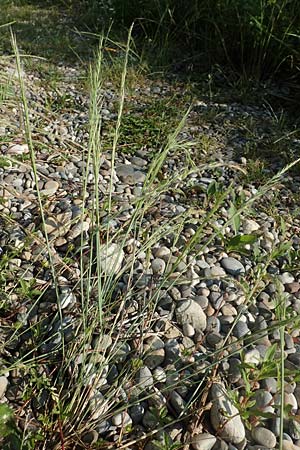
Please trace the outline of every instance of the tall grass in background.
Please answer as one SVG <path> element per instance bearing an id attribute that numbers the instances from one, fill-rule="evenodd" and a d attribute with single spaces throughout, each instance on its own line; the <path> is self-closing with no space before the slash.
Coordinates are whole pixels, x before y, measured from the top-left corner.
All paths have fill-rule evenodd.
<path id="1" fill-rule="evenodd" d="M 207 70 L 214 64 L 226 65 L 241 75 L 264 79 L 279 73 L 298 75 L 300 58 L 299 44 L 300 40 L 300 8 L 297 0 L 213 0 L 191 0 L 184 2 L 177 0 L 111 0 L 107 3 L 99 0 L 82 0 L 77 4 L 83 13 L 83 23 L 91 27 L 103 27 L 109 16 L 113 21 L 115 28 L 119 30 L 121 24 L 126 31 L 134 21 L 136 23 L 133 34 L 147 51 L 155 51 L 155 62 L 162 65 L 175 60 L 180 61 L 187 65 L 195 63 L 197 68 Z"/>

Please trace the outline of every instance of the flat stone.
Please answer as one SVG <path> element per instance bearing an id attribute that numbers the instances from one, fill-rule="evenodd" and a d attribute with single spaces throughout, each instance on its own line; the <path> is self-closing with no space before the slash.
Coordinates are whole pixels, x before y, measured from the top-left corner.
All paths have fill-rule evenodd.
<path id="1" fill-rule="evenodd" d="M 202 434 L 197 434 L 192 437 L 191 445 L 194 450 L 211 450 L 212 448 L 215 444 L 217 440 L 215 436 L 214 436 L 209 433 L 200 433 Z"/>
<path id="2" fill-rule="evenodd" d="M 51 196 L 55 194 L 59 188 L 59 186 L 60 186 L 58 182 L 54 180 L 49 180 L 51 181 L 46 182 L 43 189 L 41 190 L 41 194 L 48 196 Z"/>
<path id="3" fill-rule="evenodd" d="M 123 260 L 125 255 L 123 250 L 121 246 L 115 243 L 107 244 L 103 244 L 100 249 L 100 256 L 99 258 L 100 266 L 104 273 L 108 275 L 113 275 L 119 272 L 121 268 Z"/>
<path id="4" fill-rule="evenodd" d="M 181 301 L 179 305 L 176 309 L 176 317 L 179 324 L 182 325 L 185 323 L 192 325 L 196 332 L 201 332 L 205 330 L 207 323 L 206 316 L 201 307 L 196 301 L 188 299 L 190 300 L 185 300 Z"/>
<path id="5" fill-rule="evenodd" d="M 295 282 L 285 283 L 285 289 L 288 293 L 292 293 L 291 294 L 299 292 L 300 288 L 300 283 L 293 281 Z"/>
<path id="6" fill-rule="evenodd" d="M 6 377 L 4 376 L 0 376 L 0 399 L 4 396 L 8 385 L 8 381 Z"/>
<path id="7" fill-rule="evenodd" d="M 285 272 L 279 275 L 278 276 L 279 282 L 280 280 L 282 284 L 287 285 L 285 284 L 290 284 L 294 282 L 294 278 L 293 275 L 288 272 Z"/>
<path id="8" fill-rule="evenodd" d="M 132 424 L 132 420 L 128 413 L 124 411 L 124 412 L 116 414 L 116 415 L 112 417 L 112 424 L 118 427 L 125 426 L 123 427 L 129 426 Z"/>
<path id="9" fill-rule="evenodd" d="M 300 446 L 299 446 L 295 444 L 291 441 L 284 439 L 282 442 L 282 450 L 300 450 Z"/>
<path id="10" fill-rule="evenodd" d="M 164 260 L 160 258 L 154 258 L 156 259 L 152 260 L 151 265 L 153 272 L 156 275 L 160 275 L 164 273 L 166 266 L 166 264 Z"/>
<path id="11" fill-rule="evenodd" d="M 246 351 L 244 357 L 244 362 L 248 364 L 257 365 L 261 362 L 261 358 L 260 353 L 257 349 L 253 349 Z"/>
<path id="12" fill-rule="evenodd" d="M 220 261 L 222 267 L 223 267 L 228 274 L 235 276 L 240 275 L 245 273 L 245 269 L 242 263 L 235 258 L 231 257 L 224 257 L 226 258 L 222 258 L 221 263 Z"/>
<path id="13" fill-rule="evenodd" d="M 176 391 L 172 390 L 170 393 L 170 401 L 172 406 L 177 414 L 180 415 L 184 410 L 186 405 L 184 400 L 183 399 Z"/>
<path id="14" fill-rule="evenodd" d="M 252 219 L 245 219 L 243 222 L 243 230 L 245 234 L 250 234 L 256 231 L 260 228 L 260 226 L 257 222 Z"/>
<path id="15" fill-rule="evenodd" d="M 225 387 L 220 383 L 214 383 L 211 388 L 212 407 L 210 412 L 211 424 L 220 437 L 226 441 L 235 444 L 240 444 L 245 438 L 245 429 L 238 410 L 226 395 Z"/>
<path id="16" fill-rule="evenodd" d="M 13 144 L 8 148 L 7 153 L 11 155 L 20 155 L 29 153 L 29 148 L 27 144 Z"/>
<path id="17" fill-rule="evenodd" d="M 148 389 L 152 387 L 154 382 L 152 374 L 149 368 L 145 366 L 145 367 L 140 368 L 136 377 L 136 382 L 138 389 L 138 390 L 143 391 Z"/>
<path id="18" fill-rule="evenodd" d="M 276 437 L 273 432 L 266 428 L 262 427 L 254 427 L 252 430 L 252 437 L 257 444 L 259 444 L 263 445 L 268 448 L 274 448 L 276 445 Z"/>
<path id="19" fill-rule="evenodd" d="M 116 167 L 116 172 L 117 176 L 121 179 L 121 181 L 130 185 L 132 185 L 136 184 L 140 182 L 144 182 L 146 175 L 142 172 L 138 170 L 134 170 L 136 169 L 131 165 L 123 164 L 121 164 Z"/>

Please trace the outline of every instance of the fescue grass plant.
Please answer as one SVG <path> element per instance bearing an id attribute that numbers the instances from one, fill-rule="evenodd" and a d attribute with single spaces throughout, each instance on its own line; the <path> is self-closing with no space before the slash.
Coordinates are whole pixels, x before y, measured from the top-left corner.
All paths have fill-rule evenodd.
<path id="1" fill-rule="evenodd" d="M 222 348 L 209 353 L 215 362 L 202 365 L 197 369 L 191 355 L 187 354 L 184 364 L 187 373 L 167 387 L 162 387 L 162 392 L 167 393 L 183 384 L 194 387 L 194 393 L 178 420 L 171 416 L 167 408 L 162 411 L 153 408 L 152 412 L 157 419 L 157 427 L 141 436 L 132 435 L 130 426 L 119 427 L 117 439 L 99 439 L 88 447 L 83 438 L 100 422 L 110 418 L 118 412 L 126 412 L 130 406 L 149 399 L 155 393 L 144 391 L 136 385 L 136 374 L 147 356 L 144 349 L 145 339 L 153 334 L 152 326 L 157 318 L 155 309 L 162 296 L 176 285 L 194 282 L 180 277 L 176 271 L 178 264 L 187 256 L 191 255 L 195 258 L 217 239 L 225 246 L 224 231 L 229 226 L 238 234 L 237 220 L 279 183 L 288 170 L 299 161 L 293 162 L 260 186 L 253 198 L 236 200 L 233 183 L 226 189 L 211 186 L 207 192 L 207 210 L 196 220 L 197 230 L 182 250 L 175 263 L 169 264 L 166 272 L 156 279 L 150 277 L 148 285 L 141 288 L 139 283 L 143 277 L 149 275 L 152 249 L 166 237 L 171 236 L 174 248 L 197 206 L 193 205 L 180 215 L 154 224 L 148 223 L 147 213 L 159 203 L 162 194 L 180 190 L 183 184 L 190 182 L 190 174 L 200 174 L 207 169 L 216 170 L 221 163 L 194 164 L 189 153 L 192 144 L 179 139 L 190 110 L 182 113 L 182 119 L 166 138 L 165 143 L 154 155 L 140 196 L 132 200 L 133 210 L 130 218 L 116 230 L 110 229 L 110 221 L 118 216 L 113 199 L 114 168 L 119 150 L 118 145 L 123 118 L 126 93 L 126 79 L 131 39 L 130 32 L 124 54 L 124 63 L 119 89 L 119 105 L 111 156 L 111 177 L 104 207 L 100 196 L 99 183 L 100 160 L 104 145 L 100 132 L 102 121 L 101 110 L 104 81 L 103 59 L 104 37 L 100 40 L 99 51 L 89 74 L 90 97 L 88 149 L 80 154 L 87 167 L 93 165 L 94 183 L 92 192 L 88 192 L 88 169 L 84 172 L 82 182 L 83 189 L 81 218 L 82 230 L 78 249 L 69 255 L 70 261 L 78 255 L 80 275 L 74 274 L 73 292 L 77 295 L 79 312 L 76 316 L 71 336 L 66 339 L 64 331 L 69 326 L 65 321 L 59 293 L 59 277 L 68 265 L 58 258 L 45 225 L 47 213 L 44 199 L 39 190 L 35 145 L 32 138 L 32 127 L 26 93 L 26 82 L 22 76 L 21 61 L 14 35 L 12 39 L 19 80 L 19 89 L 25 136 L 30 152 L 30 163 L 36 182 L 36 195 L 42 226 L 41 243 L 46 243 L 44 263 L 51 270 L 51 279 L 40 294 L 33 280 L 28 284 L 14 282 L 12 290 L 20 289 L 32 302 L 31 311 L 41 302 L 47 289 L 52 289 L 57 303 L 57 310 L 47 327 L 57 324 L 56 337 L 61 337 L 58 345 L 50 351 L 41 350 L 52 340 L 48 329 L 43 329 L 43 321 L 24 326 L 19 323 L 2 349 L 19 336 L 32 335 L 32 345 L 18 358 L 5 358 L 5 373 L 14 371 L 23 376 L 25 384 L 23 403 L 20 408 L 26 410 L 25 419 L 20 418 L 5 405 L 0 410 L 1 432 L 4 439 L 4 448 L 13 450 L 94 448 L 128 448 L 159 436 L 158 432 L 165 430 L 164 450 L 173 448 L 166 432 L 169 425 L 184 417 L 192 426 L 191 436 L 198 431 L 205 408 L 209 388 L 218 372 L 219 363 L 230 356 L 240 353 L 239 342 L 231 344 L 229 331 Z M 238 285 L 245 293 L 247 305 L 251 305 L 260 291 L 261 281 L 268 278 L 267 268 L 274 260 L 286 252 L 286 248 L 281 247 L 271 252 L 268 259 L 257 247 L 255 267 L 252 274 L 252 285 L 241 281 Z M 283 332 L 285 327 L 295 327 L 299 320 L 287 313 L 279 301 L 276 327 L 281 326 L 280 355 L 278 360 L 281 386 L 284 380 Z M 121 255 L 122 248 L 131 248 L 117 273 L 103 265 L 103 255 L 112 243 L 117 244 Z M 102 395 L 97 389 L 104 382 L 109 366 L 122 362 L 123 367 L 117 378 Z M 178 156 L 186 163 L 178 168 L 174 177 L 165 177 L 162 169 L 169 156 Z M 233 204 L 230 215 L 220 229 L 213 226 L 222 207 L 229 201 Z M 38 404 L 37 429 L 32 431 L 29 418 L 31 401 Z M 141 273 L 137 276 L 135 269 L 141 251 L 146 255 Z M 245 349 L 262 337 L 260 332 L 252 334 L 243 345 Z M 90 237 L 87 241 L 83 227 L 86 216 L 91 220 Z M 28 245 L 32 245 L 39 238 L 38 234 L 28 232 Z M 239 240 L 236 247 L 231 240 L 231 251 L 239 253 L 243 242 Z M 130 342 L 130 357 L 123 361 L 122 352 Z M 105 340 L 112 340 L 109 353 L 105 352 Z M 129 404 L 122 397 L 124 390 L 128 392 Z M 239 165 L 232 165 L 232 169 L 239 170 Z M 44 373 L 38 373 L 41 365 Z"/>

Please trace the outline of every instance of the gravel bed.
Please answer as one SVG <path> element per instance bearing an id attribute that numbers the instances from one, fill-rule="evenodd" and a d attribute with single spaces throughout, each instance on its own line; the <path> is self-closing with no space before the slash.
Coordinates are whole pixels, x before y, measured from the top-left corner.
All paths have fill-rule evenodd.
<path id="1" fill-rule="evenodd" d="M 17 412 L 18 427 L 36 432 L 46 428 L 45 416 L 54 419 L 57 395 L 70 406 L 70 425 L 65 428 L 65 448 L 91 448 L 102 439 L 108 447 L 157 450 L 167 441 L 194 450 L 274 449 L 279 444 L 281 391 L 278 381 L 282 335 L 285 371 L 284 400 L 285 412 L 283 449 L 300 449 L 300 430 L 298 422 L 300 394 L 299 374 L 300 248 L 300 222 L 293 195 L 300 187 L 300 176 L 286 174 L 261 197 L 259 184 L 245 181 L 248 162 L 241 152 L 246 142 L 234 128 L 234 121 L 250 116 L 258 122 L 269 119 L 266 110 L 235 104 L 214 104 L 198 99 L 179 138 L 190 144 L 201 134 L 212 137 L 217 147 L 212 155 L 192 145 L 181 151 L 172 148 L 158 175 L 166 189 L 153 191 L 153 198 L 140 217 L 139 228 L 129 227 L 142 199 L 150 196 L 142 187 L 147 185 L 153 157 L 152 148 L 142 148 L 133 154 L 118 151 L 113 169 L 110 150 L 100 155 L 98 180 L 100 209 L 100 230 L 95 219 L 95 176 L 92 164 L 86 165 L 88 130 L 88 98 L 75 82 L 77 71 L 62 67 L 65 78 L 59 88 L 66 98 L 66 106 L 51 117 L 45 116 L 45 99 L 55 97 L 55 92 L 42 85 L 38 75 L 25 75 L 36 153 L 36 164 L 45 220 L 44 230 L 35 181 L 18 107 L 0 106 L 0 116 L 7 119 L 1 128 L 0 202 L 1 292 L 1 355 L 0 398 Z M 88 279 L 81 264 L 92 252 L 100 235 L 101 249 L 98 261 L 108 295 L 103 305 L 104 323 L 91 329 L 82 319 L 83 314 L 97 315 L 99 299 L 96 262 L 92 270 L 93 285 L 84 289 L 88 296 L 86 306 L 82 300 L 81 279 Z M 131 101 L 140 106 L 145 99 L 163 97 L 180 88 L 168 84 L 151 82 L 150 86 L 138 87 Z M 103 92 L 102 116 L 106 122 L 115 121 L 118 96 L 114 88 L 108 85 Z M 202 117 L 211 110 L 217 111 L 217 119 L 204 126 Z M 276 159 L 269 167 L 270 174 L 283 168 Z M 235 207 L 247 204 L 242 213 L 231 219 Z M 80 444 L 67 438 L 80 429 Z M 229 122 L 230 137 L 221 128 L 225 121 Z M 110 188 L 112 207 L 110 215 L 107 208 Z M 102 238 L 108 228 L 111 238 L 107 243 Z M 238 241 L 240 235 L 251 236 L 247 241 Z M 299 144 L 295 138 L 293 149 L 297 154 Z M 50 256 L 45 237 L 45 229 L 49 240 Z M 88 338 L 81 343 L 82 329 Z M 52 448 L 59 448 L 59 435 Z M 86 190 L 82 179 L 86 172 L 87 178 Z M 54 283 L 51 263 L 57 275 Z M 34 385 L 34 377 L 41 381 Z"/>

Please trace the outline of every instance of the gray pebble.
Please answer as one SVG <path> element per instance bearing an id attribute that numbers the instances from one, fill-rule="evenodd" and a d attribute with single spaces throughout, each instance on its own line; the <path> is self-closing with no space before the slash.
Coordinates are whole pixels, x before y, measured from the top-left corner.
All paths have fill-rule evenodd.
<path id="1" fill-rule="evenodd" d="M 136 381 L 138 389 L 139 390 L 144 391 L 142 390 L 146 390 L 152 387 L 154 382 L 152 374 L 149 368 L 147 367 L 142 367 L 141 370 L 140 368 L 136 377 Z"/>
<path id="2" fill-rule="evenodd" d="M 215 444 L 217 440 L 216 437 L 209 433 L 200 433 L 202 434 L 197 434 L 193 435 L 191 443 L 192 448 L 195 450 L 211 450 L 212 448 Z"/>
<path id="3" fill-rule="evenodd" d="M 174 390 L 173 389 L 170 393 L 170 401 L 172 406 L 177 414 L 179 415 L 184 411 L 185 407 L 185 402 L 181 396 Z"/>
<path id="4" fill-rule="evenodd" d="M 230 257 L 226 257 L 221 259 L 221 266 L 224 268 L 227 273 L 232 275 L 237 276 L 242 274 L 245 273 L 245 269 L 241 262 L 236 259 L 237 258 Z"/>
<path id="5" fill-rule="evenodd" d="M 250 331 L 248 327 L 247 323 L 246 323 L 242 321 L 238 321 L 235 325 L 232 332 L 234 334 L 232 335 L 236 337 L 239 339 L 247 335 L 249 332 Z"/>
<path id="6" fill-rule="evenodd" d="M 263 445 L 268 448 L 273 449 L 276 445 L 276 437 L 273 432 L 266 428 L 262 427 L 254 427 L 252 430 L 252 437 L 257 444 L 259 444 Z"/>

